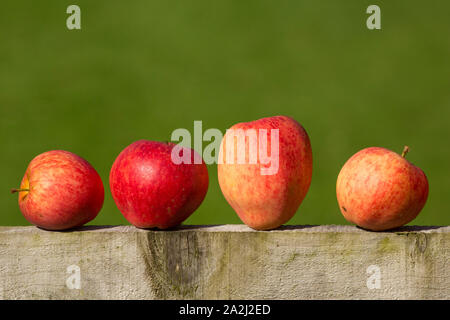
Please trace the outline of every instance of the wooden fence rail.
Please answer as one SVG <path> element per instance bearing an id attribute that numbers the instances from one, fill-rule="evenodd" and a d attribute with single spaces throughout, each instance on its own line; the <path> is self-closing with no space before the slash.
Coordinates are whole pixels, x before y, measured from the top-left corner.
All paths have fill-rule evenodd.
<path id="1" fill-rule="evenodd" d="M 406 227 L 390 232 L 369 232 L 350 226 L 287 226 L 271 231 L 254 231 L 243 225 L 221 225 L 217 226 L 185 226 L 169 231 L 140 230 L 130 226 L 92 226 L 66 232 L 51 232 L 32 227 L 0 227 L 0 299 L 450 299 L 450 227 Z"/>

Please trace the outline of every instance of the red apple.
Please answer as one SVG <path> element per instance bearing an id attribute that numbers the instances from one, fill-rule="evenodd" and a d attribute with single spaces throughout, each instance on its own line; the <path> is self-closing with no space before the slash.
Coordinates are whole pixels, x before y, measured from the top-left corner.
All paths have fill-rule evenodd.
<path id="1" fill-rule="evenodd" d="M 400 155 L 385 148 L 371 147 L 362 150 L 355 154 L 345 163 L 338 176 L 336 189 L 339 206 L 342 213 L 348 221 L 368 230 L 379 231 L 395 228 L 407 224 L 417 216 L 424 206 L 427 199 L 429 190 L 427 178 L 422 170 L 405 159 L 409 147 L 405 147 L 404 152 Z"/>
<path id="2" fill-rule="evenodd" d="M 292 218 L 306 195 L 310 185 L 312 176 L 312 152 L 309 138 L 303 127 L 294 119 L 284 116 L 275 116 L 245 123 L 239 123 L 231 127 L 226 133 L 222 141 L 219 154 L 218 177 L 220 187 L 225 198 L 243 222 L 253 229 L 260 230 L 274 229 L 285 223 Z M 245 144 L 241 144 L 238 139 L 233 138 L 239 132 L 246 135 Z M 266 143 L 268 148 L 263 148 Z"/>
<path id="3" fill-rule="evenodd" d="M 19 189 L 12 189 L 12 192 L 19 192 L 19 207 L 25 218 L 31 223 L 39 227 L 49 230 L 62 230 L 81 226 L 95 218 L 103 206 L 104 196 L 104 188 L 100 177 L 94 168 L 84 159 L 68 151 L 56 150 L 40 154 L 31 161 L 24 176 Z"/>
<path id="4" fill-rule="evenodd" d="M 199 155 L 193 149 L 183 148 L 181 152 L 190 152 L 196 159 L 200 158 L 199 164 L 191 163 L 183 163 L 177 164 L 172 161 L 171 154 L 176 144 L 141 140 L 131 144 L 121 152 L 113 164 L 110 174 L 110 186 L 113 198 L 119 210 L 130 223 L 139 228 L 155 228 L 165 229 L 179 225 L 186 219 L 199 207 L 206 195 L 209 181 L 207 167 Z"/>

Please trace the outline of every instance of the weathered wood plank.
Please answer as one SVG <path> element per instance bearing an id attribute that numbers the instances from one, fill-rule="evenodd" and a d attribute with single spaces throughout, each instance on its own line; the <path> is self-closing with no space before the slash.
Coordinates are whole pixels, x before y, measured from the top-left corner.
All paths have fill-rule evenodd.
<path id="1" fill-rule="evenodd" d="M 287 226 L 277 230 L 257 232 L 243 225 L 223 225 L 219 226 L 185 226 L 171 231 L 156 231 L 142 230 L 129 226 L 110 226 L 88 227 L 68 232 L 49 232 L 33 227 L 0 227 L 0 298 L 7 299 L 450 299 L 450 227 L 407 227 L 390 232 L 369 232 L 350 226 Z M 80 288 L 77 287 L 77 267 L 79 270 Z"/>

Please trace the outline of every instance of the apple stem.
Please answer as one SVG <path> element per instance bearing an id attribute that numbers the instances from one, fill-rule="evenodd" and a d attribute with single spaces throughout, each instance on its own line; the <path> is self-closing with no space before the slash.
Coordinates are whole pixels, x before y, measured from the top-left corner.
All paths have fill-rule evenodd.
<path id="1" fill-rule="evenodd" d="M 404 148 L 402 154 L 401 153 L 402 158 L 405 158 L 408 152 L 409 152 L 409 148 L 408 146 L 404 146 Z"/>
<path id="2" fill-rule="evenodd" d="M 20 189 L 11 189 L 11 193 L 22 192 L 28 192 L 31 190 L 27 189 L 22 189 L 18 188 Z"/>

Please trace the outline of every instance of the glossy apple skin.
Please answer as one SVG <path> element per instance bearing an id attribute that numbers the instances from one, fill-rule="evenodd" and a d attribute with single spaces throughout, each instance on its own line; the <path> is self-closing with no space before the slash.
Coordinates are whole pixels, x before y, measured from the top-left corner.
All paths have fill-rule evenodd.
<path id="1" fill-rule="evenodd" d="M 415 219 L 425 205 L 428 196 L 429 188 L 427 179 L 423 171 L 398 154 L 385 148 L 371 147 L 362 150 L 354 155 L 345 163 L 338 176 L 336 188 L 337 198 L 341 212 L 348 221 L 368 230 L 379 231 L 391 229 L 402 226 Z"/>
<path id="2" fill-rule="evenodd" d="M 19 207 L 24 216 L 30 223 L 47 230 L 63 230 L 81 226 L 95 218 L 103 206 L 104 196 L 104 190 L 102 180 L 94 168 L 85 160 L 77 155 L 67 151 L 55 150 L 43 153 L 34 158 L 30 163 L 20 185 L 20 189 L 29 189 L 29 192 L 19 192 Z"/>
<path id="3" fill-rule="evenodd" d="M 119 210 L 130 223 L 139 228 L 155 228 L 164 229 L 174 227 L 180 224 L 185 220 L 200 206 L 206 195 L 209 183 L 207 167 L 202 159 L 201 164 L 174 164 L 171 159 L 171 153 L 175 144 L 154 141 L 140 140 L 130 145 L 121 152 L 113 164 L 110 174 L 110 187 L 113 198 Z M 200 157 L 195 151 L 191 149 L 193 156 Z"/>
<path id="4" fill-rule="evenodd" d="M 268 129 L 268 150 L 271 150 L 271 138 L 270 129 L 279 129 L 279 164 L 278 173 L 271 175 L 262 175 L 260 168 L 268 166 L 261 163 L 258 155 L 257 164 L 237 164 L 236 153 L 234 163 L 230 163 L 225 156 L 227 148 L 226 144 L 227 134 L 223 138 L 220 149 L 220 157 L 223 157 L 222 163 L 218 163 L 218 180 L 224 197 L 245 224 L 256 230 L 267 230 L 277 228 L 291 219 L 296 212 L 306 195 L 310 185 L 312 176 L 312 152 L 309 138 L 303 127 L 292 118 L 284 116 L 276 116 L 245 123 L 238 123 L 229 129 L 256 129 L 259 138 L 259 129 Z M 249 148 L 247 139 L 245 157 L 249 159 Z M 233 147 L 236 148 L 236 141 Z"/>

